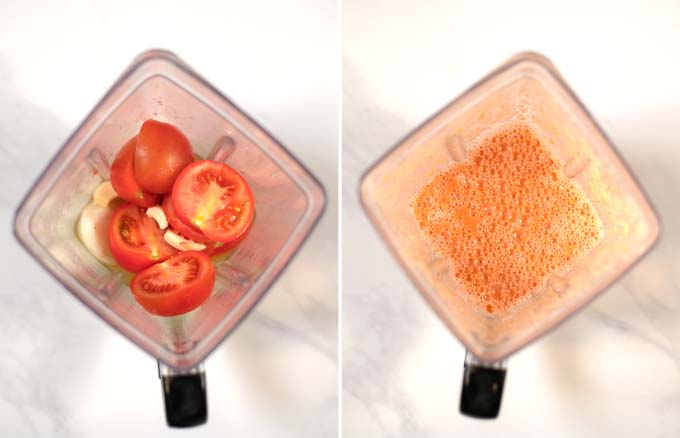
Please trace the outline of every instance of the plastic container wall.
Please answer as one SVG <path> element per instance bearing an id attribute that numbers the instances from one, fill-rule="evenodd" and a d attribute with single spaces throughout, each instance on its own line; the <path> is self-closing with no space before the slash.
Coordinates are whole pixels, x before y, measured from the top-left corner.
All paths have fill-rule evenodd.
<path id="1" fill-rule="evenodd" d="M 235 326 L 267 290 L 309 234 L 324 208 L 325 198 L 323 189 L 316 180 L 284 147 L 227 99 L 198 76 L 175 56 L 166 52 L 152 51 L 141 55 L 123 75 L 57 154 L 17 211 L 15 233 L 23 245 L 69 290 L 115 328 L 160 360 L 177 369 L 190 368 L 203 359 Z M 168 318 L 152 316 L 137 304 L 128 287 L 129 274 L 101 264 L 85 249 L 76 236 L 76 222 L 96 186 L 108 176 L 108 168 L 122 145 L 137 133 L 143 121 L 152 118 L 174 124 L 188 137 L 197 155 L 225 162 L 242 173 L 251 186 L 255 197 L 255 220 L 248 236 L 229 257 L 216 264 L 217 280 L 211 297 L 199 308 L 183 316 Z"/>
<path id="2" fill-rule="evenodd" d="M 361 187 L 361 196 L 366 212 L 389 247 L 418 289 L 446 324 L 469 350 L 482 360 L 490 362 L 500 360 L 540 336 L 586 303 L 622 274 L 652 246 L 660 233 L 660 225 L 651 205 L 624 163 L 609 141 L 548 60 L 537 54 L 519 54 L 493 72 L 418 128 L 390 151 L 365 174 Z M 529 125 L 562 162 L 565 175 L 577 182 L 591 198 L 604 225 L 605 237 L 593 250 L 565 271 L 552 273 L 529 299 L 503 313 L 490 315 L 479 309 L 462 293 L 448 261 L 431 252 L 409 211 L 409 201 L 426 182 L 456 161 L 465 160 L 467 152 L 487 136 L 511 122 Z"/>

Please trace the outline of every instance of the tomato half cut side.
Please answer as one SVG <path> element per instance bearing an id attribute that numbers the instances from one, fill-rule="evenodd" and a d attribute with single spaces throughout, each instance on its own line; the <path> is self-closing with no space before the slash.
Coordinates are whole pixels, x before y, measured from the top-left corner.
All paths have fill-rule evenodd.
<path id="1" fill-rule="evenodd" d="M 113 258 L 123 269 L 133 272 L 137 272 L 151 265 L 165 260 L 177 253 L 176 249 L 167 244 L 163 238 L 163 232 L 154 220 L 146 215 L 144 209 L 130 203 L 123 203 L 114 210 L 109 227 L 108 239 Z"/>
<path id="2" fill-rule="evenodd" d="M 173 229 L 175 231 L 185 237 L 199 243 L 211 243 L 212 241 L 204 235 L 201 231 L 196 229 L 180 220 L 176 214 L 173 207 L 171 194 L 167 194 L 163 200 L 162 207 L 169 224 Z"/>
<path id="3" fill-rule="evenodd" d="M 238 246 L 239 243 L 245 239 L 252 228 L 252 221 L 244 233 L 242 233 L 240 237 L 228 243 L 218 242 L 212 242 L 207 244 L 207 248 L 203 250 L 206 254 L 214 258 L 221 256 Z"/>
<path id="4" fill-rule="evenodd" d="M 180 220 L 198 229 L 208 238 L 217 242 L 229 243 L 240 239 L 247 231 L 254 217 L 254 203 L 252 191 L 244 178 L 235 170 L 226 164 L 208 160 L 203 160 L 191 164 L 182 171 L 175 182 L 172 194 L 173 207 Z"/>
<path id="5" fill-rule="evenodd" d="M 131 203 L 144 207 L 151 207 L 158 204 L 160 197 L 147 191 L 137 182 L 135 174 L 135 153 L 137 142 L 137 136 L 135 136 L 124 145 L 118 153 L 112 164 L 110 171 L 110 178 L 112 186 L 118 195 L 123 199 Z"/>
<path id="6" fill-rule="evenodd" d="M 156 264 L 140 272 L 132 279 L 130 287 L 138 303 L 150 313 L 160 316 L 175 316 L 183 314 L 195 309 L 205 302 L 211 294 L 215 281 L 215 269 L 207 255 L 196 251 L 186 251 L 178 254 L 161 263 Z"/>
<path id="7" fill-rule="evenodd" d="M 152 193 L 163 194 L 171 191 L 175 180 L 179 174 L 186 166 L 194 161 L 193 151 L 189 141 L 180 130 L 170 124 L 148 119 L 142 125 L 138 136 L 135 154 L 135 175 L 137 180 L 142 187 Z"/>

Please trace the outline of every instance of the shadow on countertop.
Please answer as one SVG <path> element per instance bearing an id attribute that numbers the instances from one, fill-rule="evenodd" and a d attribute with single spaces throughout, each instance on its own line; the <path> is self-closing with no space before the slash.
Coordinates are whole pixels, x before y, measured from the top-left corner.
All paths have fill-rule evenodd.
<path id="1" fill-rule="evenodd" d="M 656 247 L 639 263 L 579 314 L 538 342 L 548 374 L 560 391 L 553 395 L 557 398 L 581 398 L 585 400 L 602 397 L 616 387 L 622 402 L 637 403 L 647 414 L 668 415 L 680 408 L 680 397 L 674 387 L 680 378 L 680 307 L 680 229 L 676 226 L 680 221 L 680 151 L 677 144 L 680 132 L 674 134 L 676 111 L 669 107 L 654 109 L 655 118 L 642 125 L 639 120 L 621 122 L 620 139 L 613 139 L 655 207 L 662 221 L 662 233 Z M 655 393 L 656 406 L 645 406 L 643 400 Z M 611 367 L 609 372 L 597 376 L 594 371 Z M 612 423 L 615 419 L 601 418 L 602 422 Z M 676 371 L 669 375 L 669 367 Z"/>
<path id="2" fill-rule="evenodd" d="M 24 99 L 13 80 L 11 69 L 6 59 L 0 53 L 0 188 L 0 207 L 3 232 L 0 236 L 2 259 L 0 274 L 5 281 L 0 291 L 0 383 L 1 427 L 3 431 L 39 436 L 47 433 L 57 436 L 73 436 L 71 420 L 78 412 L 69 412 L 63 397 L 75 394 L 97 359 L 101 339 L 104 334 L 100 321 L 65 290 L 19 245 L 12 234 L 14 212 L 36 179 L 67 137 L 69 130 L 56 116 Z"/>

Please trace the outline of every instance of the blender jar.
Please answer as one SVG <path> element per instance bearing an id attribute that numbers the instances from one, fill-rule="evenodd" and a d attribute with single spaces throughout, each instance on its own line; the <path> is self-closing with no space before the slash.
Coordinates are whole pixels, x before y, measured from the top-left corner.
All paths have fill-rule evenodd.
<path id="1" fill-rule="evenodd" d="M 166 417 L 170 426 L 190 426 L 207 421 L 204 374 L 200 363 L 232 331 L 270 287 L 309 235 L 324 209 L 325 197 L 323 188 L 310 172 L 279 142 L 177 57 L 169 52 L 149 51 L 140 55 L 122 75 L 54 157 L 25 198 L 15 214 L 14 234 L 29 253 L 67 289 L 113 327 L 157 359 L 165 397 Z M 245 176 L 254 194 L 256 215 L 250 233 L 229 256 L 216 262 L 216 282 L 210 298 L 199 308 L 182 316 L 167 318 L 152 315 L 138 305 L 131 293 L 125 273 L 115 268 L 103 265 L 88 252 L 76 235 L 76 222 L 98 184 L 108 178 L 109 166 L 123 144 L 137 133 L 143 121 L 150 118 L 171 123 L 179 128 L 188 138 L 199 156 L 225 162 Z"/>
<path id="2" fill-rule="evenodd" d="M 479 417 L 494 418 L 498 412 L 505 373 L 503 359 L 545 333 L 596 296 L 628 269 L 650 249 L 660 233 L 659 221 L 648 199 L 613 146 L 549 60 L 535 53 L 521 53 L 499 67 L 408 135 L 369 169 L 362 179 L 361 198 L 365 211 L 393 254 L 416 287 L 442 320 L 467 349 L 461 406 L 461 413 Z M 508 124 L 520 122 L 529 126 L 562 163 L 564 174 L 580 185 L 591 200 L 603 224 L 604 239 L 588 253 L 576 261 L 566 273 L 550 275 L 531 298 L 502 313 L 490 315 L 481 311 L 460 292 L 460 286 L 447 261 L 430 250 L 409 211 L 409 201 L 425 183 L 454 162 L 465 161 L 468 150 L 489 134 Z"/>

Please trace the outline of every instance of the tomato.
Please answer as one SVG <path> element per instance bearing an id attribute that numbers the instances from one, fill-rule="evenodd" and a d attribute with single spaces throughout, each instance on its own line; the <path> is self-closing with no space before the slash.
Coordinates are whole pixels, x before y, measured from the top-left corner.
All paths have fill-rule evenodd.
<path id="1" fill-rule="evenodd" d="M 207 244 L 207 248 L 202 251 L 209 256 L 214 258 L 218 257 L 227 253 L 233 249 L 238 245 L 238 242 L 225 244 L 221 242 L 211 242 L 213 243 Z"/>
<path id="2" fill-rule="evenodd" d="M 218 242 L 212 242 L 207 244 L 207 248 L 202 251 L 212 257 L 216 257 L 224 254 L 233 249 L 243 240 L 246 238 L 249 232 L 252 227 L 249 225 L 245 232 L 238 238 L 228 243 Z"/>
<path id="3" fill-rule="evenodd" d="M 132 272 L 137 272 L 151 265 L 166 260 L 178 251 L 166 243 L 163 238 L 163 232 L 154 220 L 146 215 L 144 209 L 129 203 L 122 203 L 114 212 L 109 227 L 108 239 L 113 259 L 123 268 Z"/>
<path id="4" fill-rule="evenodd" d="M 110 177 L 113 188 L 120 197 L 129 202 L 144 207 L 150 207 L 159 203 L 159 197 L 147 191 L 140 186 L 136 179 L 134 170 L 135 164 L 135 151 L 137 143 L 137 135 L 126 143 L 121 149 L 112 164 L 110 172 Z"/>
<path id="5" fill-rule="evenodd" d="M 136 179 L 142 187 L 152 193 L 161 194 L 171 192 L 175 180 L 179 174 L 186 166 L 194 161 L 194 157 L 191 145 L 186 137 L 173 125 L 150 119 L 144 122 L 139 132 L 135 156 L 134 166 Z"/>
<path id="6" fill-rule="evenodd" d="M 201 231 L 196 229 L 191 226 L 186 224 L 177 217 L 173 207 L 171 194 L 169 194 L 164 197 L 162 206 L 168 222 L 173 229 L 175 231 L 185 237 L 199 243 L 211 243 L 212 241 L 205 236 Z"/>
<path id="7" fill-rule="evenodd" d="M 211 294 L 215 281 L 215 269 L 207 255 L 196 251 L 186 251 L 178 254 L 161 263 L 156 264 L 140 272 L 132 279 L 130 287 L 139 304 L 152 314 L 163 316 L 176 316 L 193 310 L 202 304 Z"/>
<path id="8" fill-rule="evenodd" d="M 231 167 L 223 163 L 207 160 L 193 162 L 181 172 L 176 181 L 172 193 L 172 201 L 175 212 L 180 220 L 197 228 L 208 238 L 217 242 L 230 243 L 240 239 L 247 231 L 254 217 L 254 203 L 252 191 L 243 177 Z"/>
<path id="9" fill-rule="evenodd" d="M 221 255 L 235 248 L 249 233 L 251 226 L 237 239 L 229 243 L 215 242 L 209 239 L 200 231 L 186 224 L 178 218 L 174 210 L 172 202 L 172 196 L 169 194 L 164 197 L 162 206 L 169 224 L 175 231 L 185 237 L 197 242 L 206 244 L 207 248 L 201 251 L 210 256 L 215 257 Z"/>

